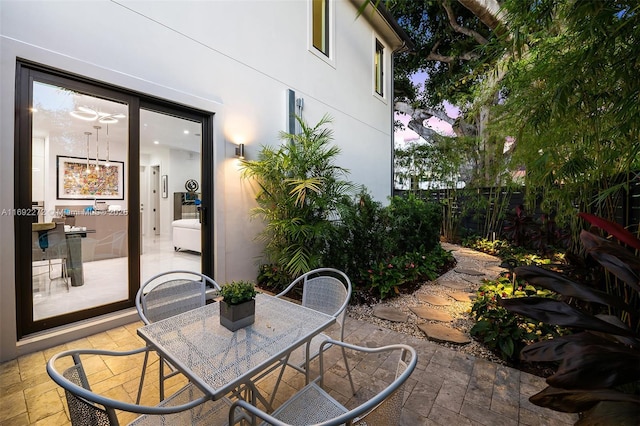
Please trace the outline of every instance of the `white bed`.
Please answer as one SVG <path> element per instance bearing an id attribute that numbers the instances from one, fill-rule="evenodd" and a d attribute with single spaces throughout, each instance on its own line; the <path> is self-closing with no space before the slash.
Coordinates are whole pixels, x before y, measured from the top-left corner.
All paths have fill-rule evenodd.
<path id="1" fill-rule="evenodd" d="M 198 219 L 180 219 L 172 222 L 172 235 L 174 250 L 188 250 L 200 253 L 201 251 L 201 225 Z"/>

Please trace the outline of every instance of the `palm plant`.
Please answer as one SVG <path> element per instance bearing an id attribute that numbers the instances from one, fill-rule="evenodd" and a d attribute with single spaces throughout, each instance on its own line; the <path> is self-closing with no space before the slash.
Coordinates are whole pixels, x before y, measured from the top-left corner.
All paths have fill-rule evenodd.
<path id="1" fill-rule="evenodd" d="M 251 213 L 265 221 L 266 225 L 260 236 L 265 243 L 264 255 L 268 262 L 277 264 L 292 275 L 296 276 L 320 266 L 327 239 L 331 238 L 337 206 L 353 188 L 353 184 L 343 179 L 349 171 L 336 165 L 335 161 L 340 151 L 338 147 L 330 145 L 334 134 L 327 126 L 332 120 L 326 114 L 315 126 L 309 126 L 301 117 L 296 117 L 301 129 L 300 133 L 294 134 L 282 132 L 280 136 L 285 143 L 275 148 L 263 146 L 256 161 L 242 160 L 243 177 L 253 179 L 259 187 L 256 197 L 258 205 Z"/>

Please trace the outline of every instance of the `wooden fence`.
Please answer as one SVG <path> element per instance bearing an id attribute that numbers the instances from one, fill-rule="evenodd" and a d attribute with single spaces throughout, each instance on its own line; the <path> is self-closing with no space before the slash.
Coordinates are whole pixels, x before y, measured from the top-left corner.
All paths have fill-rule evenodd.
<path id="1" fill-rule="evenodd" d="M 483 237 L 491 238 L 495 231 L 495 237 L 499 237 L 502 231 L 502 220 L 494 221 L 493 229 L 486 229 L 484 223 L 487 217 L 494 213 L 495 203 L 491 204 L 491 200 L 501 200 L 506 197 L 503 202 L 507 203 L 503 212 L 514 212 L 516 207 L 524 204 L 525 190 L 514 190 L 500 189 L 498 195 L 496 188 L 479 188 L 472 191 L 443 189 L 423 191 L 419 194 L 420 197 L 440 204 L 449 206 L 454 209 L 454 213 L 460 215 L 458 220 L 459 232 L 462 236 L 469 234 L 481 235 L 486 232 L 490 234 Z M 615 221 L 633 232 L 637 231 L 640 221 L 640 171 L 632 172 L 627 195 L 623 194 L 616 205 L 614 215 Z M 463 210 L 461 206 L 471 197 L 482 197 L 488 206 L 485 211 L 476 211 L 462 215 Z M 527 215 L 539 218 L 543 213 L 537 206 L 535 212 L 527 211 Z M 408 191 L 396 190 L 394 195 L 405 196 Z M 452 199 L 454 191 L 456 198 Z"/>

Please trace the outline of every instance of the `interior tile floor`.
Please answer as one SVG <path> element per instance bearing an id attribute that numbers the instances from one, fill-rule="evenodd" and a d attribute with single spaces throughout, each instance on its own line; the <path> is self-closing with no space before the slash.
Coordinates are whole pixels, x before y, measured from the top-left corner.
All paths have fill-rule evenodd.
<path id="1" fill-rule="evenodd" d="M 83 263 L 84 285 L 75 287 L 67 287 L 62 279 L 49 280 L 48 267 L 48 262 L 38 262 L 34 269 L 34 281 L 33 285 L 34 289 L 33 298 L 34 320 L 46 318 L 69 312 L 73 312 L 108 303 L 126 299 L 128 295 L 127 280 L 127 267 L 128 257 L 120 257 L 110 259 L 100 260 Z M 143 237 L 143 250 L 140 258 L 141 282 L 145 282 L 149 278 L 156 274 L 166 270 L 180 270 L 201 271 L 201 258 L 199 253 L 184 251 L 174 251 L 170 236 Z M 61 276 L 60 266 L 55 264 L 52 276 L 57 277 Z"/>
<path id="2" fill-rule="evenodd" d="M 544 379 L 467 355 L 435 344 L 431 342 L 395 332 L 363 321 L 347 318 L 345 326 L 345 341 L 365 346 L 378 346 L 402 341 L 415 347 L 418 353 L 418 366 L 407 382 L 400 424 L 409 426 L 422 425 L 571 425 L 577 420 L 576 416 L 552 411 L 535 406 L 528 401 L 528 397 L 545 387 Z M 72 348 L 96 348 L 118 350 L 134 349 L 143 345 L 136 333 L 142 322 L 135 322 L 130 324 L 0 364 L 0 425 L 68 425 L 69 420 L 64 393 L 48 376 L 45 369 L 46 361 L 55 353 Z M 371 362 L 349 355 L 350 364 L 357 391 L 355 395 L 351 394 L 343 362 L 337 348 L 331 348 L 336 352 L 328 356 L 331 372 L 326 383 L 330 393 L 340 402 L 351 408 L 373 392 L 375 387 L 396 372 L 386 370 L 391 363 Z M 139 356 L 126 363 L 114 363 L 97 359 L 91 363 L 96 369 L 92 375 L 95 391 L 131 402 L 135 401 L 143 358 Z M 288 368 L 276 397 L 276 406 L 303 385 L 305 379 L 299 374 Z M 143 392 L 143 403 L 154 404 L 158 402 L 157 370 L 158 364 L 157 357 L 153 357 Z M 169 383 L 167 393 L 179 388 L 186 380 L 178 375 Z M 269 376 L 257 385 L 263 392 L 268 393 L 274 377 Z M 119 419 L 124 425 L 136 416 L 129 413 L 119 413 Z"/>

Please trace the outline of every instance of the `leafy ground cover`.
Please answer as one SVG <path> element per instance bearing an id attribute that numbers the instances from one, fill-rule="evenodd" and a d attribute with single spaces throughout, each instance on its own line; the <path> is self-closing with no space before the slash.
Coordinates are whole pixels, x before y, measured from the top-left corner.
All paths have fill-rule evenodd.
<path id="1" fill-rule="evenodd" d="M 569 333 L 567 329 L 513 313 L 501 306 L 503 300 L 515 298 L 527 298 L 531 297 L 557 299 L 557 294 L 551 290 L 533 285 L 520 277 L 514 271 L 518 266 L 543 265 L 557 264 L 563 261 L 564 255 L 558 251 L 548 250 L 543 254 L 515 245 L 503 240 L 490 241 L 482 238 L 474 238 L 463 241 L 464 246 L 498 257 L 503 261 L 502 265 L 510 270 L 494 280 L 485 280 L 478 290 L 476 299 L 471 308 L 471 315 L 476 322 L 470 331 L 472 337 L 483 344 L 508 365 L 546 378 L 553 373 L 555 366 L 521 359 L 520 353 L 527 345 L 556 338 Z"/>

